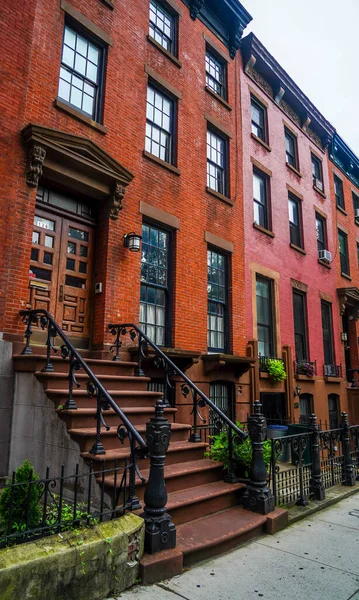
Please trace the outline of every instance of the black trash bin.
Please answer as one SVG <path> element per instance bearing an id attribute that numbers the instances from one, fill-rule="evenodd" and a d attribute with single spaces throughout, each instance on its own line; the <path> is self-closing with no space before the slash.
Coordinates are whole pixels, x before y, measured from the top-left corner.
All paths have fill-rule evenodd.
<path id="1" fill-rule="evenodd" d="M 267 425 L 267 438 L 270 439 L 283 437 L 288 435 L 288 426 L 280 425 Z M 283 444 L 283 448 L 281 454 L 276 458 L 280 462 L 289 462 L 290 458 L 290 444 L 286 443 L 288 444 Z"/>

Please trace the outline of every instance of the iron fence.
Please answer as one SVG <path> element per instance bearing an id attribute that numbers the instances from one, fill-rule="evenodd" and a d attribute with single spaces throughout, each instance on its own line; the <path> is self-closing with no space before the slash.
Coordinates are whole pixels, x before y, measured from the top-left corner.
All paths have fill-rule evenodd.
<path id="1" fill-rule="evenodd" d="M 294 360 L 294 371 L 295 375 L 305 375 L 309 377 L 314 377 L 317 373 L 317 368 L 316 361 L 302 360 Z"/>
<path id="2" fill-rule="evenodd" d="M 279 361 L 283 363 L 284 366 L 284 361 L 282 358 L 270 356 L 264 356 L 260 355 L 258 356 L 259 370 L 261 372 L 268 372 L 268 363 L 273 360 Z"/>
<path id="3" fill-rule="evenodd" d="M 310 494 L 309 487 L 311 477 L 312 465 L 310 452 L 312 432 L 272 438 L 272 453 L 271 458 L 270 481 L 275 500 L 276 505 L 290 505 L 295 503 L 299 505 L 306 505 Z"/>
<path id="4" fill-rule="evenodd" d="M 324 376 L 327 377 L 341 378 L 342 376 L 342 369 L 341 365 L 328 364 L 324 364 L 323 366 Z"/>
<path id="5" fill-rule="evenodd" d="M 15 472 L 0 491 L 0 548 L 10 545 L 23 543 L 68 530 L 86 527 L 123 515 L 127 511 L 134 510 L 130 479 L 130 470 L 133 466 L 126 459 L 121 466 L 115 459 L 113 468 L 105 468 L 104 461 L 100 470 L 94 470 L 92 461 L 81 474 L 77 464 L 73 475 L 66 475 L 64 464 L 59 475 L 53 476 L 47 466 L 45 478 L 39 478 L 30 467 L 24 471 L 23 466 Z M 108 487 L 109 480 L 112 485 Z"/>

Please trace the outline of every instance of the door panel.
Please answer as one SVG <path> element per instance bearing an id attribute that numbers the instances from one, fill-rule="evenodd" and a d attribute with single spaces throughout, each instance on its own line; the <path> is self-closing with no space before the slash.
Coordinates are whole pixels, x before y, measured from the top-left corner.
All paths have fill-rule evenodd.
<path id="1" fill-rule="evenodd" d="M 34 220 L 33 239 L 30 264 L 29 301 L 32 308 L 43 308 L 49 311 L 65 332 L 71 336 L 89 338 L 90 301 L 92 289 L 92 280 L 94 233 L 93 227 L 36 209 Z"/>

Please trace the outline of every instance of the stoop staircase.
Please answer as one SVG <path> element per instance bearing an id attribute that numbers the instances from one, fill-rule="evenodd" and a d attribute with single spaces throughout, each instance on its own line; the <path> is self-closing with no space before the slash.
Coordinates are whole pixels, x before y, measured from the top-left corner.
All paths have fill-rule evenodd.
<path id="1" fill-rule="evenodd" d="M 165 462 L 165 479 L 168 496 L 167 511 L 176 527 L 177 539 L 176 552 L 182 552 L 184 565 L 209 557 L 229 549 L 263 532 L 268 518 L 243 509 L 240 505 L 241 496 L 246 488 L 244 483 L 224 483 L 223 478 L 223 464 L 204 457 L 207 446 L 204 442 L 189 442 L 191 425 L 187 423 L 178 423 L 176 419 L 177 408 L 164 408 L 164 415 L 171 424 L 171 439 Z M 81 456 L 94 464 L 94 470 L 100 470 L 103 464 L 108 468 L 123 464 L 125 460 L 130 458 L 130 449 L 128 437 L 122 444 L 116 432 L 121 420 L 113 409 L 103 410 L 103 416 L 110 430 L 101 429 L 101 440 L 106 453 L 94 455 L 90 452 L 96 440 L 96 418 L 97 410 L 96 397 L 90 397 L 85 389 L 90 377 L 80 369 L 75 375 L 80 387 L 73 390 L 73 396 L 77 409 L 63 409 L 69 397 L 69 361 L 56 356 L 50 356 L 54 372 L 43 372 L 46 347 L 38 348 L 37 354 L 14 354 L 15 371 L 32 371 L 34 375 L 43 385 L 48 398 L 53 401 L 57 417 L 64 421 L 69 435 L 78 443 Z M 146 430 L 146 424 L 154 413 L 154 405 L 162 393 L 147 390 L 148 377 L 134 375 L 137 363 L 121 359 L 117 361 L 94 357 L 95 353 L 85 351 L 81 353 L 85 362 L 142 437 Z M 136 480 L 136 494 L 142 506 L 146 485 L 137 475 Z M 142 476 L 148 480 L 150 464 L 147 457 L 137 462 Z M 105 477 L 106 490 L 112 494 L 115 483 L 113 477 Z M 157 576 L 150 575 L 147 579 L 147 584 Z"/>

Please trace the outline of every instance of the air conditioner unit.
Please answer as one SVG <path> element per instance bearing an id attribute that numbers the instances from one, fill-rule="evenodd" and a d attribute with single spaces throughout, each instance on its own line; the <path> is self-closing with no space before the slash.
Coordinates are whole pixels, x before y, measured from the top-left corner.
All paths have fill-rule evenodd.
<path id="1" fill-rule="evenodd" d="M 332 258 L 331 256 L 331 252 L 328 252 L 330 251 L 323 249 L 325 250 L 319 250 L 318 252 L 318 256 L 319 260 L 321 260 L 325 262 L 330 263 Z"/>
<path id="2" fill-rule="evenodd" d="M 359 208 L 355 208 L 357 209 L 354 209 L 354 215 L 355 219 L 359 219 Z"/>
<path id="3" fill-rule="evenodd" d="M 315 187 L 321 191 L 323 191 L 323 183 L 320 179 L 316 178 L 314 178 L 314 183 Z"/>

